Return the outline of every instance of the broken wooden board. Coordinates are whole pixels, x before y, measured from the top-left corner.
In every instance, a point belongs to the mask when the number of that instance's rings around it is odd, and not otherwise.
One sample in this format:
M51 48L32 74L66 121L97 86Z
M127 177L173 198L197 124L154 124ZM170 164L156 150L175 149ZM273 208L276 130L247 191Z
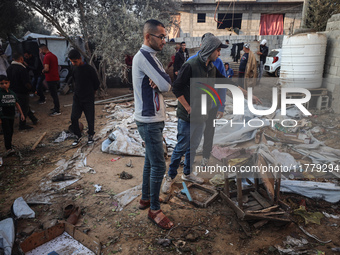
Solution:
M274 184L275 179L273 173L266 171L261 167L264 166L268 166L267 162L265 160L262 156L263 155L258 154L258 163L257 161L258 168L260 171L259 175L258 175L261 179L262 180L269 197L270 201L270 205L272 205L274 202L275 195Z
M60 223L42 232L34 233L26 239L20 244L20 247L24 253L26 253L52 240L56 238L65 232L69 234L69 235L89 249L97 255L101 254L101 244L97 238L90 237L84 233L76 229L73 225L66 223Z

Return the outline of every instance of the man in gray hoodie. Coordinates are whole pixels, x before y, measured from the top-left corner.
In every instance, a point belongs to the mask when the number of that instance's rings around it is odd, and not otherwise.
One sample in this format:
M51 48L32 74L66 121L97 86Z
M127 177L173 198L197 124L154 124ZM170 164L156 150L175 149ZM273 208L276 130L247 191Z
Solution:
M192 164L194 160L195 154L201 140L204 131L205 121L204 117L193 117L198 115L193 113L199 108L195 101L190 103L190 78L208 78L225 77L216 68L213 63L220 55L221 48L227 48L216 36L208 36L203 39L201 49L197 56L187 61L180 70L177 78L173 85L173 92L178 100L177 116L178 118L178 126L177 143L171 157L168 174L165 179L162 189L162 193L167 193L169 190L174 179L177 175L177 170L179 166L182 156L185 155L185 165L184 165L182 178L183 180L198 183L204 183L203 179L192 174Z
M160 207L159 195L162 181L166 168L163 146L163 131L166 114L165 105L162 94L169 91L171 87L171 80L169 76L165 71L161 63L156 57L156 53L161 50L165 44L166 34L164 25L160 22L156 20L148 20L145 24L143 29L144 41L143 45L133 59L132 68L134 99L135 97L135 110L134 117L140 134L145 143L145 159L143 173L142 198L141 197L139 208L143 210L150 207L147 217L163 229L171 229L173 224L163 213Z
M198 78L202 81L207 78L226 78L218 70L213 63L220 55L221 48L227 48L228 46L223 44L217 37L211 35L205 37L202 41L201 49L197 56L187 61L181 68L173 85L173 92L178 100L177 116L178 118L178 126L177 143L171 157L168 174L165 178L162 188L162 193L168 193L177 173L182 156L185 155L185 159L182 178L183 180L202 184L205 180L192 174L192 167L197 149L201 141L205 126L205 122L209 116L200 114L201 106L201 97L189 94L200 91L199 84L203 84L203 82L195 82L192 86L190 78ZM260 102L258 98L253 95L253 101ZM207 84L207 88L212 88L213 84ZM207 101L207 105L211 105L211 101ZM244 90L242 90L245 95L248 93ZM227 82L234 84L231 80Z

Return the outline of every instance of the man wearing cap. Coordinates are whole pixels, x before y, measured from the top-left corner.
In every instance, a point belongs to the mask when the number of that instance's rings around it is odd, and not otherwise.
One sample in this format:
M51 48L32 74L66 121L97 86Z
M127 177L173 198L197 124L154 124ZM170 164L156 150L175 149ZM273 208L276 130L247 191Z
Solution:
M267 40L265 39L263 39L260 44L260 51L257 52L258 55L260 55L260 67L258 76L259 82L262 77L263 73L263 66L266 61L266 58L268 54L268 47L266 46Z
M190 98L190 86L194 86L190 82L190 78L226 78L217 69L213 64L220 55L221 48L225 48L228 46L223 44L216 36L206 36L202 41L201 49L197 56L184 63L178 74L177 78L173 85L173 92L178 100L177 116L178 118L178 130L177 139L178 141L172 155L168 173L165 178L162 188L162 193L168 193L174 180L177 175L177 170L179 166L182 156L185 155L185 161L182 178L183 180L203 184L203 179L192 174L192 166L196 152L202 137L206 120L208 116L201 115L200 118L192 118L194 112L199 111L200 107L198 107L200 100L189 101L194 98Z
M257 71L257 64L256 59L254 54L250 49L250 44L246 42L243 46L243 48L244 54L241 56L239 68L239 86L245 89L249 87L253 87L256 85Z

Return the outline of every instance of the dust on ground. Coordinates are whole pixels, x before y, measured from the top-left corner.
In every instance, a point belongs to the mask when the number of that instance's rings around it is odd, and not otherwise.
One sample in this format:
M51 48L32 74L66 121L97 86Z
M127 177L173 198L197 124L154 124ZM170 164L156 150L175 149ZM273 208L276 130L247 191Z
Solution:
M87 232L89 236L97 237L101 241L103 254L216 254L278 254L274 246L279 245L284 246L283 242L289 235L296 238L304 238L308 240L309 254L317 254L317 251L323 251L327 254L333 254L331 248L340 247L340 220L328 218L321 219L321 225L309 224L304 229L324 240L332 239L331 243L324 245L304 235L297 227L297 223L304 224L296 217L296 223L285 225L269 223L258 229L251 228L252 237L247 237L241 227L234 211L219 198L205 209L195 207L174 197L168 204L161 205L163 211L176 225L171 231L162 230L147 219L147 211L138 210L138 197L120 212L116 211L112 196L140 184L142 180L143 158L108 154L101 152L101 143L104 137L95 142L92 152L87 158L87 164L95 170L96 174L89 173L83 174L81 179L73 185L57 192L60 196L52 201L52 205L35 205L30 207L36 212L36 219L18 219L16 245L33 232L48 228L63 218L63 207L69 200L82 208L82 214L76 226L79 230ZM35 98L31 98L31 105L40 122L32 130L19 132L16 118L13 143L17 152L15 156L3 159L4 163L0 170L0 220L9 217L12 203L17 198L34 192L44 177L57 167L56 163L62 159L69 160L78 148L71 148L72 139L61 143L53 143L55 138L70 125L71 107L61 107L62 115L54 117L47 116L53 105L49 95L47 104L43 105L34 104ZM308 118L325 130L317 133L317 138L334 148L340 148L339 135L340 116L332 113L321 113ZM295 195L284 194L282 198L294 208L298 208L300 201L305 199L309 211L325 211L331 214L340 214L340 206ZM107 123L107 113L103 111L104 105L97 105L95 128L97 132ZM129 93L128 88L109 89L107 98ZM60 95L61 106L72 103L72 95ZM44 131L48 133L34 151L29 150ZM170 238L173 244L167 248L156 243L163 238ZM255 94L260 95L271 94L267 87L255 88ZM118 175L123 171L133 175L133 179L121 180ZM93 184L102 185L102 192L95 194ZM4 156L3 136L0 140L0 153ZM86 125L86 121L83 115L80 121ZM126 166L132 160L133 168ZM180 173L176 180L181 183ZM169 92L166 97L173 97ZM110 161L119 157L118 161ZM171 163L169 158L167 164Z

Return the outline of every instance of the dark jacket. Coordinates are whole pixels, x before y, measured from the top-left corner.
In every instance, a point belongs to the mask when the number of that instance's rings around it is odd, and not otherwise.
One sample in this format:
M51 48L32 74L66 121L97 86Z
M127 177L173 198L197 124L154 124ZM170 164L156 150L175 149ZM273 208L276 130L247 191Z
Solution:
M95 92L99 87L99 83L100 84L97 74L94 68L88 64L84 63L85 64L78 67L75 67L72 74L72 77L75 83L74 93L74 97L82 102L94 102Z
M23 94L28 95L31 90L31 85L29 75L27 69L22 65L14 61L13 61L11 65L8 67L7 72L7 76L10 80L10 86L11 90L15 92L17 94Z
M189 56L188 50L186 48L184 54L182 50L181 47L177 53L176 52L174 63L174 70L173 68L174 73L180 70L180 69L184 63L188 60Z
M189 115L188 113L180 102L178 102L177 117L182 119L188 122L190 121L195 122L203 122L207 119L207 115L204 116L200 114L201 110L201 99L200 94L205 93L201 88L207 89L202 83L212 83L205 78L225 78L216 68L211 62L206 66L199 56L197 56L189 60L183 65L178 74L178 76L173 85L173 92L177 98L183 95L186 100L191 108L191 114ZM190 78L201 78L199 82L192 81L192 85L190 82ZM210 106L211 104L211 99L208 95L207 100L207 105ZM191 99L195 99L192 103Z

